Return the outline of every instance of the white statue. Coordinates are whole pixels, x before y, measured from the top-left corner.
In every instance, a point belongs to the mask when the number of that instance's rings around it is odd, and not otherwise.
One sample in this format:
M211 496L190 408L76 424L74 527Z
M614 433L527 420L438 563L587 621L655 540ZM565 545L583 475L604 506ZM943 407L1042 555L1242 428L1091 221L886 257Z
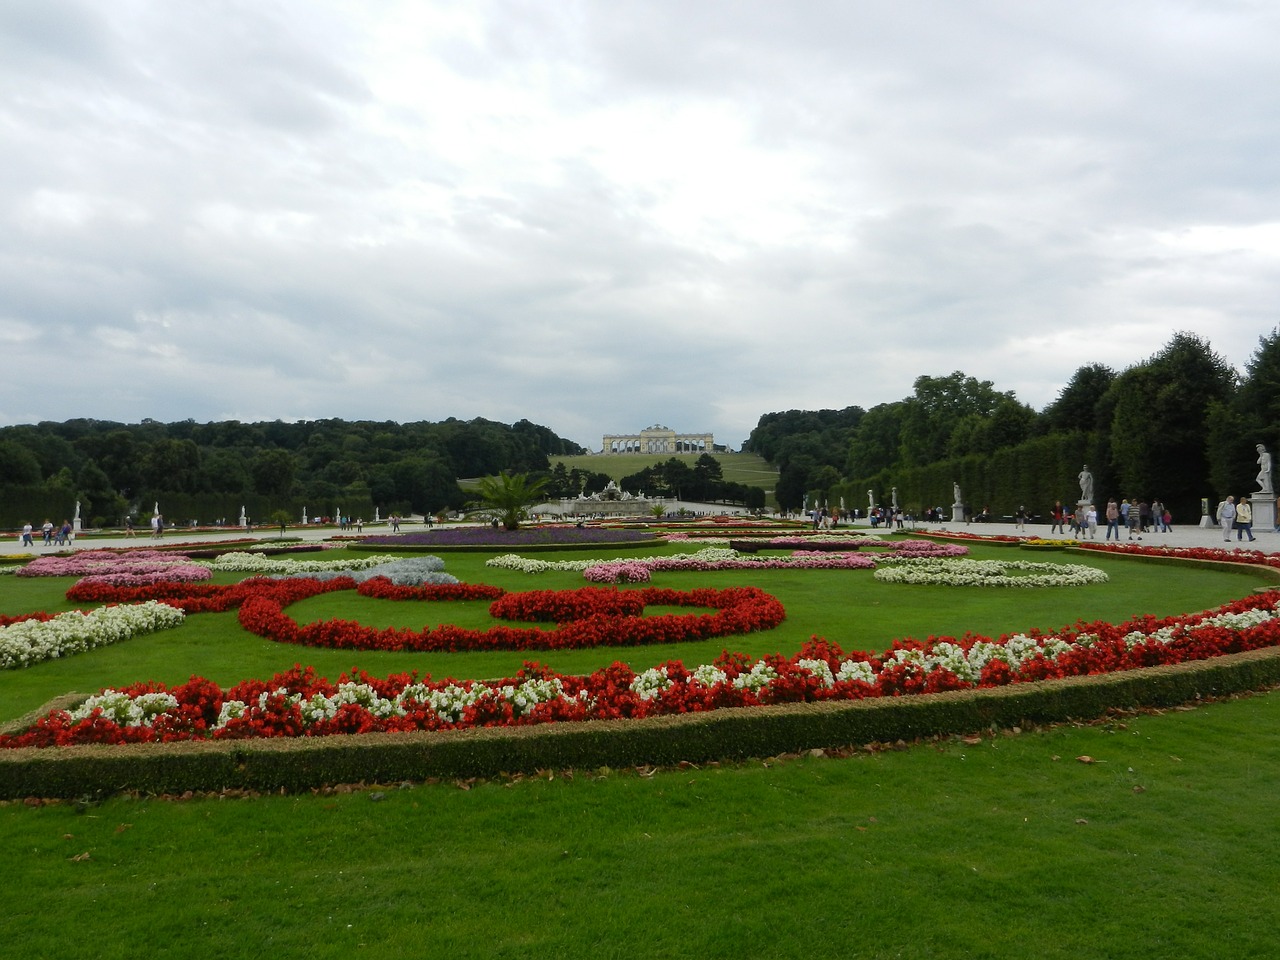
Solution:
M958 504L962 503L961 488L958 482L953 482L953 504Z
M1094 479L1086 463L1079 475L1079 480L1081 491L1080 503L1092 503L1094 494Z
M1259 443L1255 446L1258 453L1257 461L1260 471L1255 479L1259 486L1258 493L1273 493L1271 474L1272 466L1272 459L1264 444Z
M153 516L159 516L160 512L158 506L158 501L155 501L153 508Z
M898 499L898 489L895 485L893 488L892 486L891 497L893 510L896 512L899 506Z
M874 510L875 504L874 498L874 494L872 490L868 488L867 492L868 500L868 512Z
M302 523L305 527L308 523L307 509L305 505L302 509Z

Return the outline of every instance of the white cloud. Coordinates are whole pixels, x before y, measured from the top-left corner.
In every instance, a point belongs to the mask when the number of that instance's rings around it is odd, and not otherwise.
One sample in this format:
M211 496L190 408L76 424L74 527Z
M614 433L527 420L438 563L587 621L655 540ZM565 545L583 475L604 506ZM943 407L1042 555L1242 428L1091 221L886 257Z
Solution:
M659 421L739 444L762 413L791 408L869 406L907 396L915 376L962 370L1043 407L1085 362L1123 366L1150 357L1176 329L1198 332L1239 366L1276 322L1280 223L1274 91L1280 88L1280 15L1267 4L1077 4L1069 10L997 0L881 4L573 0L569 2L233 3L212 9L135 0L108 5L56 0L0 9L0 82L10 94L0 104L0 319L0 335L15 363L38 363L52 352L75 364L77 376L46 396L29 397L14 380L0 394L0 419L213 419L527 417L584 443ZM123 382L132 363L149 374Z

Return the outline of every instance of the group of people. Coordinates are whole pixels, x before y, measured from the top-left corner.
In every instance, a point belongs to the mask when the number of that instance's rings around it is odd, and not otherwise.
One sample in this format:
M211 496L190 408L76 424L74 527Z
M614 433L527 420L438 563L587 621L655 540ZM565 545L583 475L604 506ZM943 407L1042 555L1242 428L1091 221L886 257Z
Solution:
M1103 514L1106 524L1105 540L1120 539L1120 529L1126 530L1129 540L1140 540L1145 532L1171 532L1172 516L1162 502L1123 498L1119 502L1113 497L1108 500ZM1098 511L1093 503L1081 501L1073 509L1056 500L1051 512L1053 532L1066 534L1068 525L1076 539L1095 539L1099 521ZM1020 508L1016 519L1021 518L1020 525L1025 522L1025 508Z
M1253 516L1252 505L1248 496L1241 496L1237 502L1235 496L1229 496L1219 504L1216 513L1216 518L1221 528L1224 542L1230 541L1230 534L1234 528L1237 541L1243 541L1246 537L1250 543L1257 539L1252 532Z
M1142 534L1150 532L1171 532L1172 515L1164 504L1159 500L1121 499L1118 503L1113 496L1108 502L1105 511L1107 527L1104 539L1111 539L1113 532L1118 542L1121 527L1127 531L1129 540L1142 540Z
M72 524L68 519L61 526L56 528L50 519L46 519L41 528L42 542L44 546L56 545L69 546L74 536ZM34 529L32 523L25 523L22 529L20 538L22 546L34 546Z

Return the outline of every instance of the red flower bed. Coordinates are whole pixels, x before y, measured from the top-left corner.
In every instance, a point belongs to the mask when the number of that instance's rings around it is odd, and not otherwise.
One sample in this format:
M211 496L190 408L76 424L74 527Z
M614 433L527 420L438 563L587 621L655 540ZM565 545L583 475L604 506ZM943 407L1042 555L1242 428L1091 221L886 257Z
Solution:
M570 591L536 591L502 596L490 606L490 614L499 618L560 624L553 630L496 626L486 630L473 630L445 624L432 629L371 628L352 621L332 620L300 626L283 611L292 600L264 592L250 597L240 607L239 622L249 631L272 640L326 648L432 652L556 649L679 643L772 628L786 616L783 607L774 597L755 588L683 591L651 589L632 591L588 587ZM710 607L719 611L712 615L642 617L643 607L656 604Z
M492 600L503 596L506 591L500 587L481 584L425 584L417 586L394 585L387 577L371 577L359 585L357 591L360 595L376 599L399 600L439 601Z
M1229 549L1213 547L1182 547L1148 546L1135 543L1073 542L1076 548L1108 553L1114 553L1130 555L1202 560L1260 565L1280 568L1280 554L1269 554L1257 549Z
M843 651L837 644L815 637L790 659L776 654L754 661L744 655L724 653L712 664L691 669L673 660L639 674L620 662L586 676L561 675L529 662L516 676L495 681L437 681L407 673L380 679L361 672L342 675L335 684L300 666L266 680L249 680L225 690L198 676L172 690L150 681L121 689L127 696L170 695L174 702L146 723L118 722L97 705L79 718L66 711L54 711L20 734L0 736L0 748L95 743L158 742L191 739L267 737L455 728L640 717L779 703L892 696L1101 673L1195 660L1280 644L1280 618L1250 612L1273 613L1280 596L1254 595L1209 612L1183 617L1138 617L1123 624L1084 623L1056 637L1076 644L1058 656L1026 658L1016 670L1002 659L989 660L975 684L938 665L928 669L900 655L929 651L943 642L971 649L989 638L970 636L960 640L900 641L882 655ZM854 661L866 661L874 672L874 683L850 677L841 668Z
M30 620L45 621L51 620L57 614L50 614L43 612L37 612L35 613L11 616L4 615L0 615L0 627Z
M239 607L239 622L250 632L280 642L339 649L453 652L471 650L532 650L681 643L771 628L783 621L786 611L774 597L754 587L681 591L652 588L635 591L590 587L567 591L534 591L510 594L494 586L459 584L397 586L378 576L358 585L349 577L320 581L310 578L270 579L257 576L229 586L172 582L133 587L78 583L67 590L68 599L98 603L158 600L192 613L225 611ZM494 599L489 611L494 618L559 624L555 630L498 626L481 631L445 624L432 629L370 628L353 621L335 619L301 626L283 611L288 605L318 594L354 588L367 597L398 600L461 600ZM706 607L718 611L713 614L643 617L644 607L652 605Z

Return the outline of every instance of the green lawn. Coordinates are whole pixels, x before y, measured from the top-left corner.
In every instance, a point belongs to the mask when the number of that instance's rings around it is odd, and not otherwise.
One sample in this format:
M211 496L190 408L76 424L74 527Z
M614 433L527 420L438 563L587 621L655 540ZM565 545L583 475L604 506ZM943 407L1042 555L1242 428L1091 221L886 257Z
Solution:
M8 872L0 893L0 957L223 956L251 943L280 956L341 957L357 952L458 957L876 957L1109 958L1271 957L1279 898L1272 878L1280 847L1280 697L1270 693L1183 711L917 745L900 751L800 757L662 771L559 771L536 777L282 797L112 800L92 807L0 805L0 836ZM865 572L761 572L749 580L782 599L789 619L774 632L662 650L572 652L541 657L560 670L586 670L623 655L642 666L670 657L710 659L725 646L753 653L792 650L814 633L853 648L882 649L894 637L1052 627L1087 619L1191 611L1243 595L1262 582L1254 575L1087 557L1113 576L1106 586L1034 591L987 591L879 585ZM241 632L233 614L204 615L171 632L0 676L0 718L12 718L57 693L144 678L180 680L197 671L223 683L308 661L330 676L353 665L353 654L279 647ZM328 594L290 608L300 620L341 614L370 623L483 622L484 611L465 604L432 608ZM520 655L415 656L361 654L358 665L377 673L410 668L458 676L496 676L518 667ZM454 574L518 589L580 587L579 574L526 575L485 569L482 554L447 555ZM0 580L0 612L59 608L62 582ZM682 588L742 583L734 574L660 574L655 583ZM985 548L974 555L1026 559L1026 552Z

